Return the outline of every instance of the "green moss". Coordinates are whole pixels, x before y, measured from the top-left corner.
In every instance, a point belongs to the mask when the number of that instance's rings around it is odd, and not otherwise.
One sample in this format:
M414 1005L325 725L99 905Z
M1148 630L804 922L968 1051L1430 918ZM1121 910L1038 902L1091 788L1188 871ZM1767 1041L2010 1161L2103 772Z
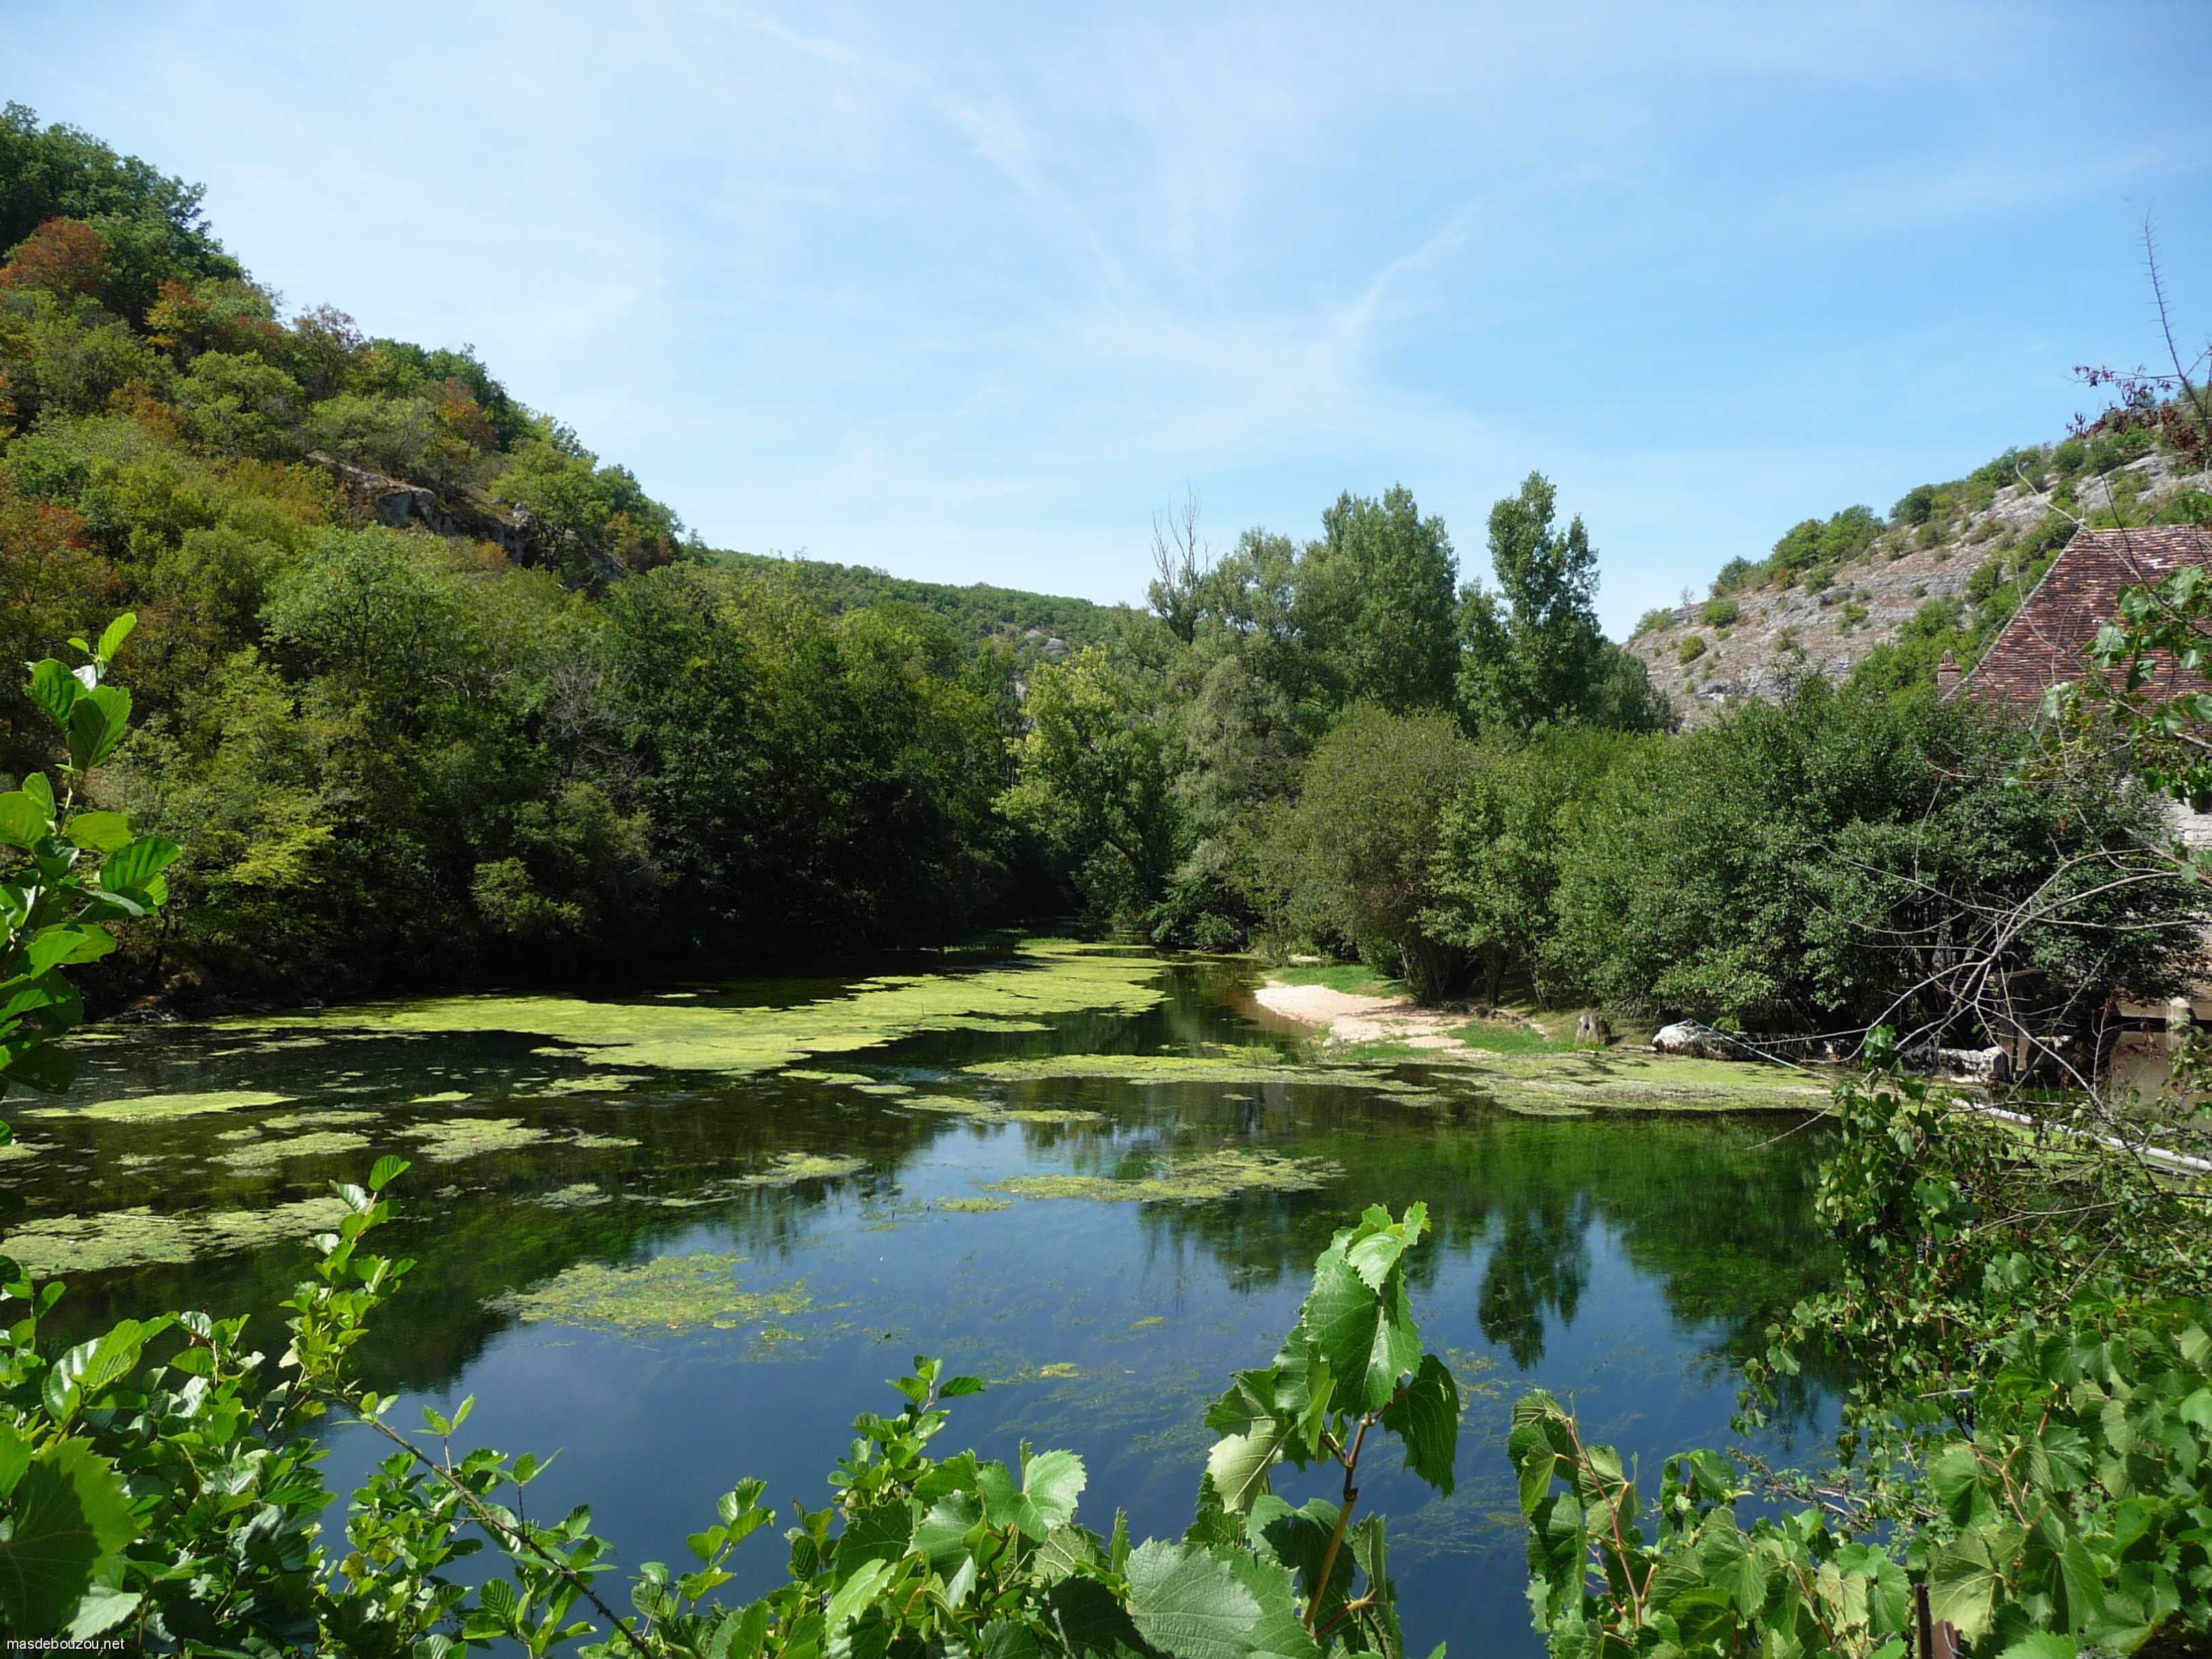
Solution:
M1571 1036L1565 1038L1552 1036L1531 1025L1516 1022L1478 1019L1459 1029L1455 1034L1466 1047L1492 1053L1512 1054L1573 1051Z
M293 1097L256 1091L212 1091L198 1092L151 1094L80 1105L46 1107L22 1113L24 1118L82 1118L119 1121L155 1121L289 1103Z
M662 1257L639 1266L621 1268L590 1263L572 1267L532 1289L502 1298L494 1304L530 1323L550 1322L608 1327L635 1331L705 1326L730 1329L770 1317L792 1318L809 1311L813 1304L801 1281L762 1291L747 1291L738 1285L733 1272L746 1258L732 1255L699 1254Z
M939 1198L936 1208L957 1213L987 1213L1002 1211L1012 1207L1011 1200L988 1197L970 1197L967 1198Z
M289 1158L325 1156L365 1150L371 1145L367 1136L346 1131L316 1131L289 1137L268 1139L222 1156L217 1161L228 1168L240 1172L261 1172L274 1170Z
M642 1143L635 1139L617 1135L580 1133L570 1137L562 1144L576 1149L592 1150L630 1149L640 1146Z
M1023 1175L985 1185L984 1190L1032 1199L1082 1198L1102 1201L1199 1203L1257 1191L1294 1192L1316 1189L1343 1176L1341 1167L1326 1160L1255 1151L1232 1149L1176 1157L1154 1175L1133 1180L1072 1174Z
M693 1003L604 1002L563 996L466 996L362 1006L331 1013L222 1022L228 1030L312 1028L329 1039L342 1030L372 1036L502 1030L558 1041L553 1053L595 1065L745 1074L781 1067L817 1055L852 1053L927 1031L1009 1029L1009 1022L1081 1012L1139 1012L1160 1002L1159 962L1151 956L1060 940L1026 941L1010 957L970 971L881 977L860 982L842 995L786 1007L720 1007Z
M0 1246L34 1273L92 1273L152 1263L184 1263L210 1254L252 1250L334 1228L349 1211L336 1197L319 1197L253 1211L233 1210L157 1215L146 1207L32 1219L9 1229Z

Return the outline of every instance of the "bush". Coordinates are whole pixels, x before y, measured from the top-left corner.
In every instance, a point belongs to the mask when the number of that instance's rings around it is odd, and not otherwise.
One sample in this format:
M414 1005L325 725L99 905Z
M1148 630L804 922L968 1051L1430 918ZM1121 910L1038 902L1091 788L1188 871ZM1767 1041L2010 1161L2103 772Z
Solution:
M1923 483L1907 492L1893 507L1891 516L1892 521L1912 526L1927 523L1935 514L1937 495L1935 485Z
M1672 626L1675 619L1675 613L1668 608L1653 608L1645 611L1638 619L1629 638L1632 640L1650 632Z
M1679 664L1687 665L1703 654L1707 648L1707 643L1702 636L1693 634L1685 637L1677 647L1676 655Z
M1741 608L1733 598L1717 597L1707 601L1701 610L1701 619L1707 627L1723 628L1733 624L1738 618Z

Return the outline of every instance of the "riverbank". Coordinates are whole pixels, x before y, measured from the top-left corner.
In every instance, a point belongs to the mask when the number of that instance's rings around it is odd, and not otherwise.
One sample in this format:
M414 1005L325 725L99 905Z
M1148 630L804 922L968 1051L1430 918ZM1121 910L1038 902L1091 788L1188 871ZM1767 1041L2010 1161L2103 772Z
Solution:
M1269 1012L1301 1024L1322 1028L1330 1042L1349 1043L1396 1042L1417 1049L1451 1050L1466 1046L1459 1032L1468 1024L1468 1016L1421 1008L1405 994L1382 994L1342 990L1321 983L1295 983L1272 977L1253 993L1256 1002Z

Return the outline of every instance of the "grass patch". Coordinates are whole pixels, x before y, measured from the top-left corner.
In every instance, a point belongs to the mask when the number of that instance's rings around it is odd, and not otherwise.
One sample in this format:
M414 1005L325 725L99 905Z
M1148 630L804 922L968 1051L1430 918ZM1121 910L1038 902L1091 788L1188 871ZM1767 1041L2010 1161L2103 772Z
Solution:
M1319 986L1345 994L1397 997L1409 994L1401 981L1379 973L1363 963L1293 965L1268 969L1267 977L1273 982L1291 986Z
M1571 1036L1550 1036L1533 1026L1516 1022L1476 1020L1453 1033L1466 1047L1490 1053L1509 1054L1570 1052L1575 1048Z

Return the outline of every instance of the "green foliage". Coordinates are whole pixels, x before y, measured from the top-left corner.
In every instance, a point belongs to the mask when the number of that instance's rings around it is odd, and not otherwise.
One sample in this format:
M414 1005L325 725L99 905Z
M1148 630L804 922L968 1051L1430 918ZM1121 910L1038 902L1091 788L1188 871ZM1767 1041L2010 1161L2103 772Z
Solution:
M355 1381L350 1357L412 1265L368 1253L369 1236L392 1217L386 1190L408 1165L387 1157L363 1186L334 1185L346 1212L287 1306L289 1340L275 1379L244 1344L245 1323L191 1314L123 1325L62 1352L38 1340L57 1296L5 1263L0 1287L30 1307L0 1349L0 1628L15 1636L118 1634L153 1650L456 1653L477 1649L672 1659L841 1652L969 1652L1200 1659L1217 1655L1397 1655L1401 1651L1381 1516L1351 1522L1370 1434L1395 1438L1416 1477L1449 1495L1456 1462L1458 1393L1443 1361L1423 1352L1407 1295L1407 1261L1427 1224L1419 1204L1398 1218L1372 1208L1321 1254L1305 1306L1270 1369L1240 1374L1206 1419L1218 1431L1188 1535L1133 1547L1121 1516L1103 1536L1076 1519L1087 1471L1073 1451L1021 1449L1013 1462L931 1455L952 1401L983 1387L917 1357L895 1416L863 1413L821 1510L794 1504L786 1581L760 1599L734 1606L716 1594L735 1577L734 1553L774 1518L759 1480L739 1481L689 1540L690 1564L644 1563L621 1589L586 1508L551 1521L530 1516L523 1497L547 1460L452 1447L475 1401L408 1433L388 1421L391 1401ZM346 1509L342 1549L325 1543L317 1424L353 1424L392 1448ZM1342 1498L1293 1507L1273 1491L1278 1478L1323 1461L1342 1469Z
M2198 902L2185 883L2145 875L2142 887L2105 888L2157 833L2149 805L2096 771L2061 789L2024 791L2007 783L2017 740L1972 707L1833 689L1814 677L1781 704L1753 703L1674 743L1637 750L1606 775L1560 842L1553 932L1540 971L1556 994L1763 1029L1863 1027L1885 1016L1941 1024L1958 1017L1943 982L1940 921L1954 905L1987 905L1994 914L2043 889L2051 907L2002 945L2017 973L2040 975L2033 1006L2070 1023L2124 986L2163 998L2185 969ZM2091 933L2134 915L2137 900L2166 926L2125 928L2092 943Z
M1678 663L1686 665L1702 656L1709 647L1703 636L1692 634L1686 636L1679 642L1675 654Z
M1732 625L1740 617L1740 606L1733 598L1717 597L1708 600L1701 609L1700 617L1705 625L1714 628L1724 628Z
M1630 635L1632 641L1650 632L1673 625L1675 618L1674 612L1670 609L1661 607L1648 610L1640 617Z
M1474 767L1474 748L1448 714L1400 715L1370 706L1354 708L1319 745L1309 763L1297 802L1279 822L1271 850L1285 932L1292 936L1346 939L1371 963L1403 979L1419 997L1436 997L1449 987L1463 969L1457 947L1424 927L1422 913L1439 899L1430 859L1446 811Z
M1451 707L1457 653L1455 635L1456 561L1441 519L1422 516L1410 491L1395 485L1379 500L1345 494L1323 514L1323 538L1307 550L1298 571L1300 620L1317 634L1336 698L1342 703L1369 702L1398 714Z
M1559 861L1574 833L1572 813L1607 775L1647 741L1614 733L1569 731L1547 733L1522 745L1486 741L1437 830L1431 873L1434 898L1421 917L1424 929L1478 962L1486 996L1496 1002L1509 978L1535 977L1552 939Z
M1650 688L1640 663L1603 638L1591 607L1597 583L1596 556L1578 516L1563 532L1555 528L1556 490L1541 473L1531 473L1516 495L1497 502L1489 520L1489 543L1498 587L1494 592L1472 582L1462 599L1459 696L1466 720L1473 729L1525 733L1556 724L1594 724L1632 730L1662 730L1669 718L1662 702Z
M1587 1444L1556 1400L1540 1393L1518 1402L1510 1447L1530 1527L1531 1604L1557 1651L1892 1655L1926 1650L1918 1620L1951 1626L1969 1653L2071 1656L2101 1651L2194 1651L2212 1628L2212 1563L2202 1522L2212 1464L2212 1392L2205 1387L2211 1274L2195 1205L2129 1154L2076 1136L2063 1156L1879 1068L1866 1084L1838 1088L1839 1149L1824 1169L1816 1205L1844 1247L1840 1284L1796 1308L1752 1374L1753 1417L1776 1382L1819 1356L1844 1357L1856 1375L1834 1467L1814 1476L1771 1475L1706 1449L1668 1459L1656 1504L1640 1497L1611 1449ZM1765 1512L1746 1524L1739 1508L1755 1498Z

